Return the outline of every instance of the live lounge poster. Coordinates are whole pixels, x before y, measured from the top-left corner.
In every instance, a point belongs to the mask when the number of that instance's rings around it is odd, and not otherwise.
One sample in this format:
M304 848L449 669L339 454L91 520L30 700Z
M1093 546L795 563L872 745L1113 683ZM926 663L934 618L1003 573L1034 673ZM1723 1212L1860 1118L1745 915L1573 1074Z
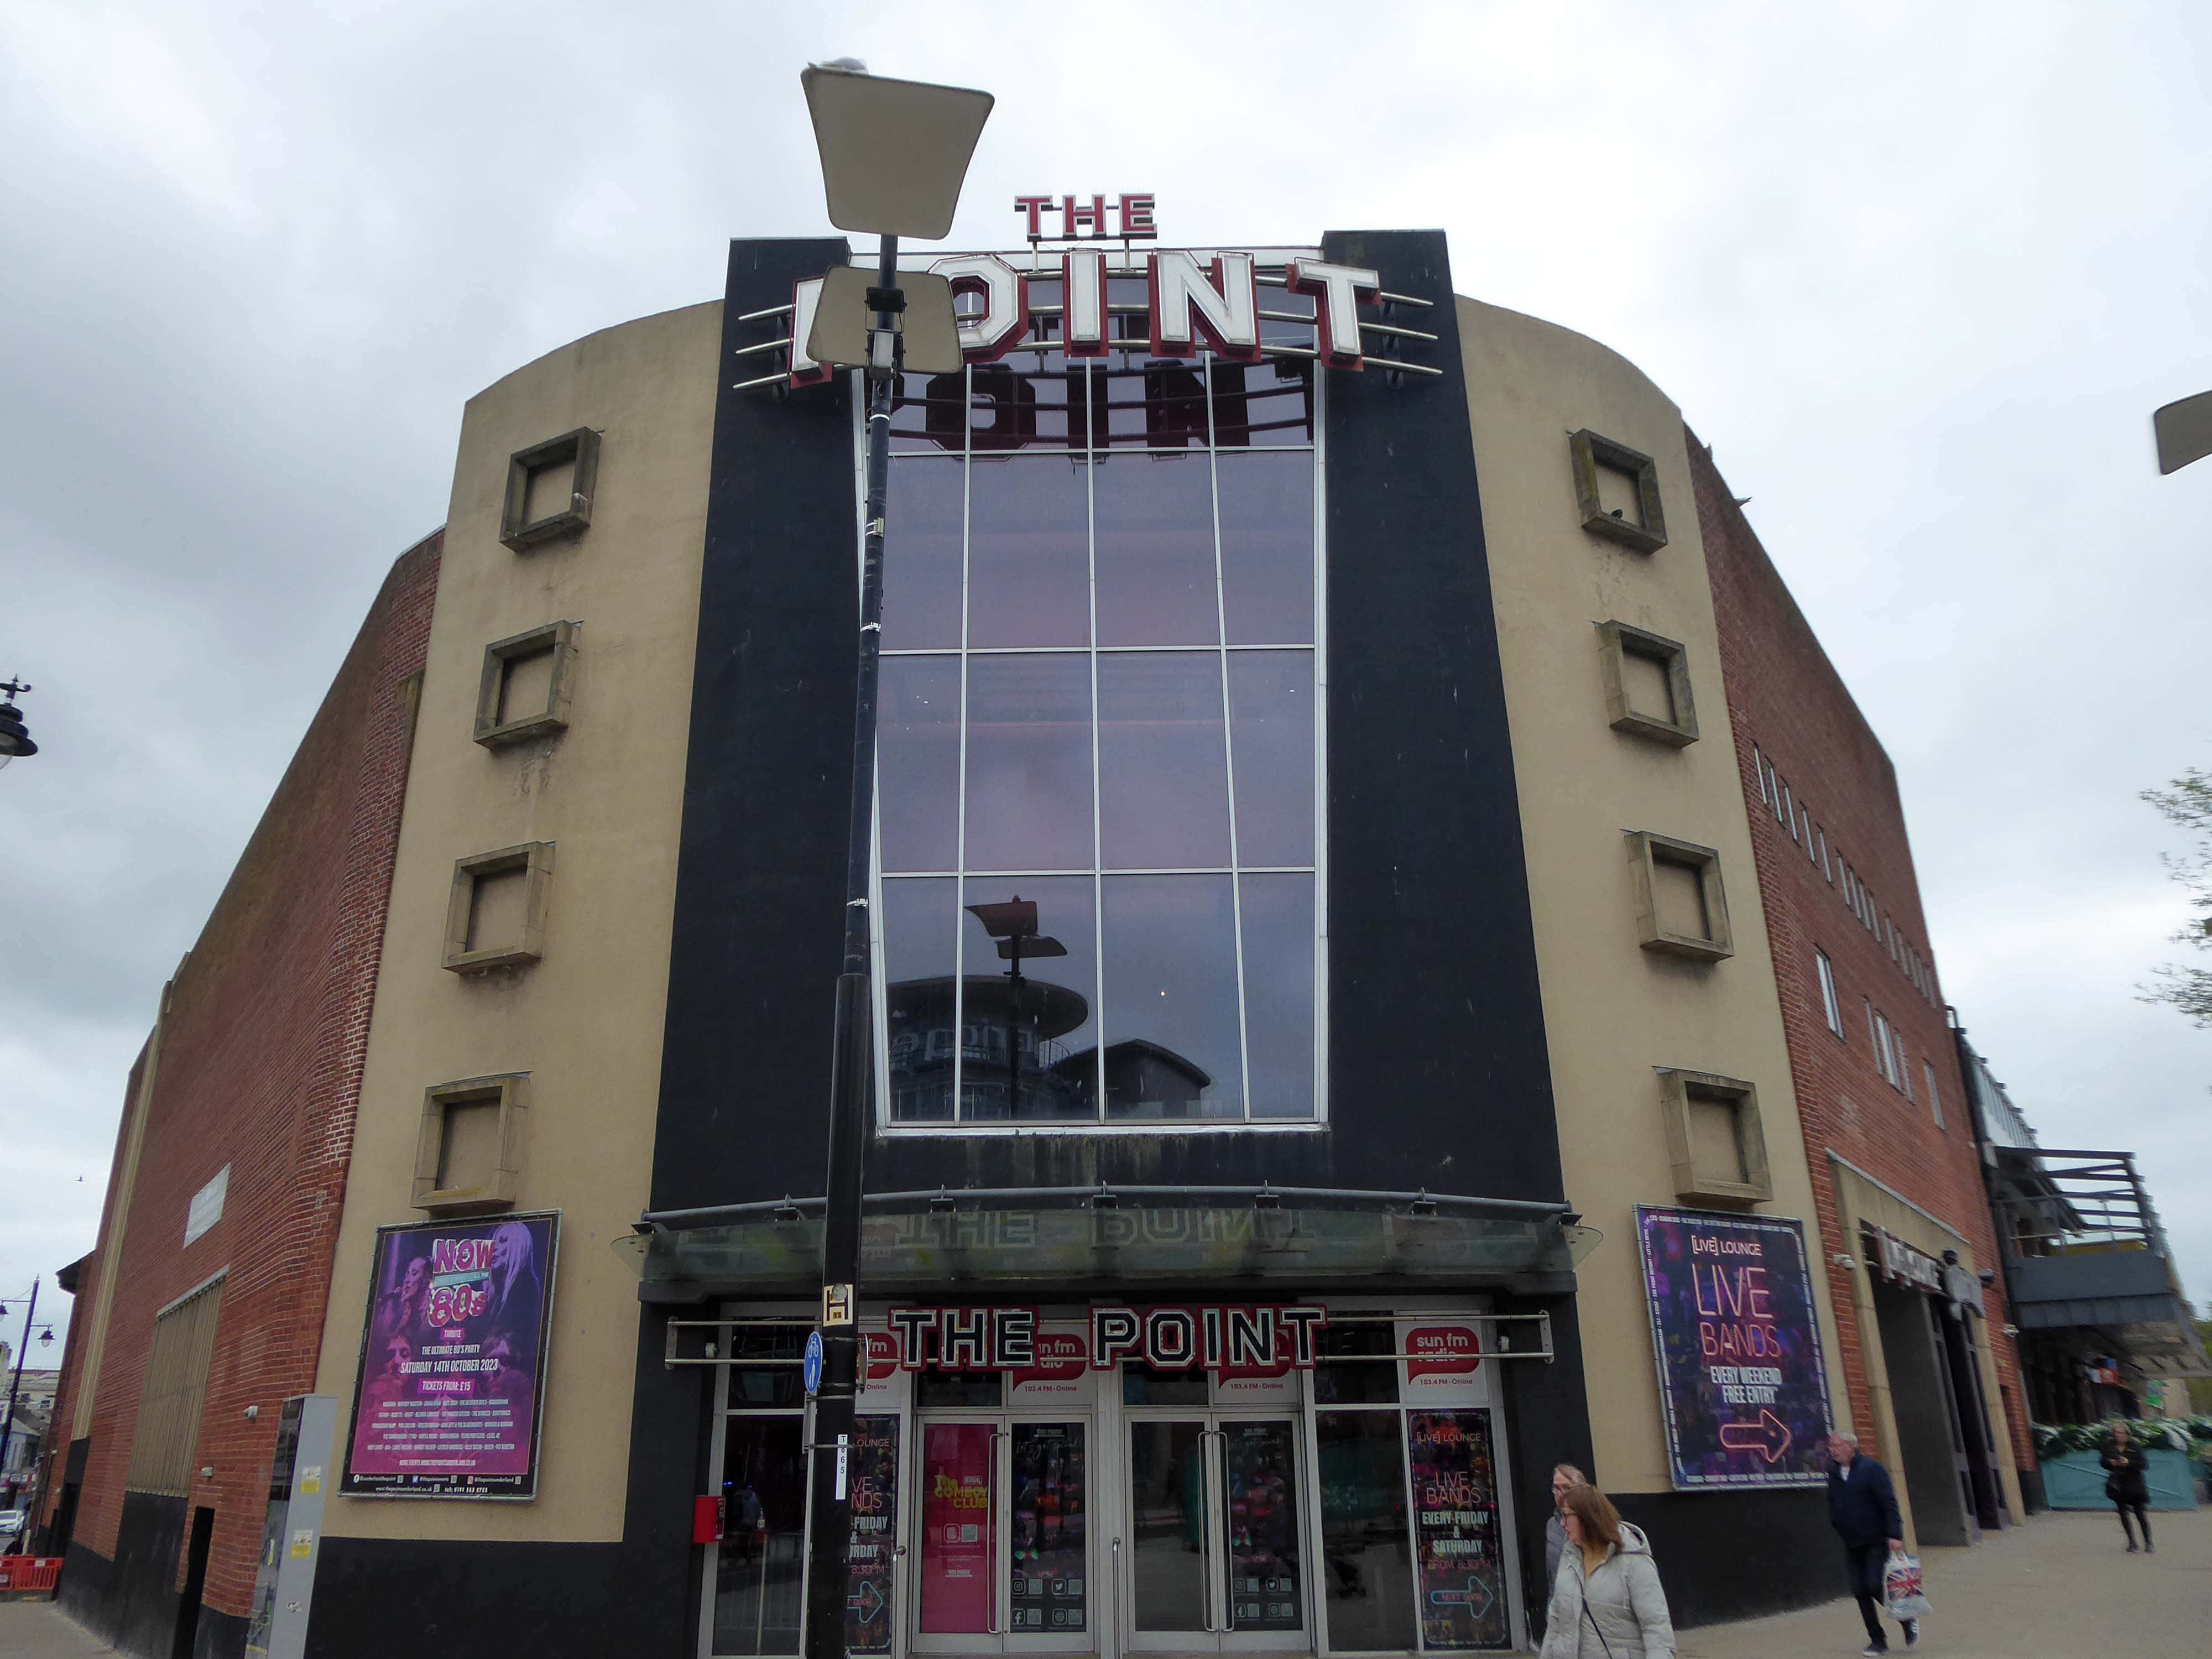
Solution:
M1801 1221L1638 1206L1638 1237L1674 1486L1686 1489L1817 1486L1826 1481L1820 1446L1830 1427L1825 1367Z
M548 1212L381 1227L377 1235L369 1305L341 1490L352 1496L526 1499L534 1498L559 1214Z

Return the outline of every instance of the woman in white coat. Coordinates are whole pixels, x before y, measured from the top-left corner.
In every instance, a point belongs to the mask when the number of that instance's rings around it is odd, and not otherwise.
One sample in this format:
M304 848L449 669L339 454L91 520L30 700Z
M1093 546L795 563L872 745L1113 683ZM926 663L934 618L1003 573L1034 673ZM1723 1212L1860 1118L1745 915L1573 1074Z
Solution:
M1553 1587L1540 1659L1674 1659L1676 1645L1669 1613L1648 1543L1638 1529L1623 1522L1609 1500L1587 1484L1567 1491L1561 1509L1569 1541Z

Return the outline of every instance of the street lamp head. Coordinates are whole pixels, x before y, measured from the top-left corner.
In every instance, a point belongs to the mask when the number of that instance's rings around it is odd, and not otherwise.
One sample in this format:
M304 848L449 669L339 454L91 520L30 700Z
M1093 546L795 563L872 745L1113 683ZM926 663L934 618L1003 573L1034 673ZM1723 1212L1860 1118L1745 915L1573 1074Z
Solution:
M982 91L872 76L854 58L809 65L801 74L822 163L830 219L839 229L936 240L948 236L969 162L995 100Z
M1000 959L1015 962L1067 956L1067 951L1062 943L1048 936L1028 936L999 939L996 949Z
M1001 940L1034 936L1038 926L1037 906L1034 901L1024 901L1017 895L1006 902L980 903L963 907L982 924L990 938Z
M15 696L33 689L28 684L11 680L0 683L0 768L4 768L12 759L36 755L39 747L30 737L20 710L12 700Z

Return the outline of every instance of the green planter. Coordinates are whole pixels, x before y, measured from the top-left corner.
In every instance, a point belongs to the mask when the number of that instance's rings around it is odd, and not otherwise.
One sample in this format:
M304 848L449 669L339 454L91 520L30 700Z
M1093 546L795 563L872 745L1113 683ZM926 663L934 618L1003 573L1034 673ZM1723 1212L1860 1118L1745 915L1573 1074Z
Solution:
M2100 1464L2100 1453L2081 1451L2040 1460L2047 1501L2053 1510L2095 1510L2112 1507L2103 1489L2109 1473ZM2153 1449L2147 1452L2146 1481L2151 1510L2187 1510L2197 1508L2194 1467L2186 1454L2166 1449Z

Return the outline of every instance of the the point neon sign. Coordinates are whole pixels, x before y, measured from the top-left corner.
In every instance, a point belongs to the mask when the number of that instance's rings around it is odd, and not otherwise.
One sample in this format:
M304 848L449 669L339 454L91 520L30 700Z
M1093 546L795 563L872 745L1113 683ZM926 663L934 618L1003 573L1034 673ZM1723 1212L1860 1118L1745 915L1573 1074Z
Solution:
M1097 360L1138 343L1112 339L1109 325L1107 253L1101 248L1069 248L1031 274L991 253L957 255L937 260L928 269L950 279L955 295L975 300L957 320L963 356L969 363L994 362L1029 339L1031 322L1028 290L1032 276L1060 282L1063 331L1056 343L1073 361ZM1189 250L1161 250L1145 256L1150 355L1156 359L1190 359L1209 350L1230 362L1255 362L1263 359L1257 271L1250 252L1222 251L1204 260ZM1357 372L1364 367L1360 308L1381 304L1381 275L1372 270L1298 257L1287 262L1285 287L1316 300L1316 355L1331 368ZM823 285L818 278L795 285L789 383L794 386L821 383L835 371L805 356L804 348ZM1115 274L1133 276L1136 271L1125 266Z
M1146 1308L1101 1306L1090 1310L1089 1366L1104 1371L1132 1359L1161 1370L1310 1369L1316 1360L1318 1333L1327 1325L1327 1310L1313 1305L1255 1306L1203 1304ZM1039 1346L1056 1340L1040 1334L1041 1311L1022 1307L893 1307L887 1315L891 1345L901 1370L1005 1370L1030 1368L1065 1354L1056 1346L1048 1356Z

